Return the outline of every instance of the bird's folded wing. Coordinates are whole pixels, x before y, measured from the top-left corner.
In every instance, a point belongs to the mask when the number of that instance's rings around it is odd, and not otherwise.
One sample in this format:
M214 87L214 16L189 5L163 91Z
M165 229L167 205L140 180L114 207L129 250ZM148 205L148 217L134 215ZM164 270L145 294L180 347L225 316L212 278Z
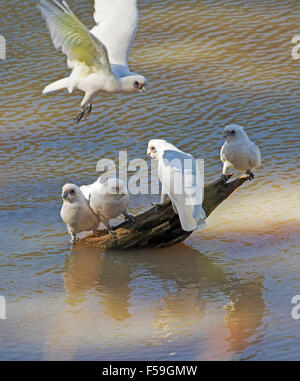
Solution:
M226 161L224 153L224 149L225 145L224 143L223 145L220 152L220 160L224 163Z
M138 24L138 15L137 0L95 0L95 7L94 18L97 24L91 31L105 46L108 52L109 60L111 64L124 66L128 66L128 58L130 50L134 40Z
M182 229L188 231L196 230L199 228L203 228L203 221L205 218L205 213L202 207L203 195L202 183L199 169L193 157L180 151L165 150L159 168L160 176L164 189L168 194L171 200L175 204L181 223Z
M255 143L252 143L249 148L249 153L250 157L249 158L251 167L257 168L260 167L261 163L261 156L260 151L258 147Z
M97 181L87 187L86 191L89 195L89 206L94 213L98 215L102 208L105 197L105 190L103 186L103 184L98 181Z
M61 3L56 0L39 0L38 8L39 8L46 22L50 32L53 43L56 49L60 49L68 56L68 63L70 67L74 67L74 63L84 64L87 67L91 69L91 71L111 71L106 49L101 42L96 39L81 22L70 9L65 1Z

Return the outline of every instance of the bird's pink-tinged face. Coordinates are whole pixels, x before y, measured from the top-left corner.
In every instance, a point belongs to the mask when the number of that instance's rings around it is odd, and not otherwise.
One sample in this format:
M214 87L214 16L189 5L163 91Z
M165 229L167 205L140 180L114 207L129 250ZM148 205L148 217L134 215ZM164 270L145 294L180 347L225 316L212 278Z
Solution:
M157 150L154 145L150 144L149 143L147 151L147 155L151 157L152 159L156 159L157 155Z
M244 136L246 136L246 134L242 126L234 124L230 124L232 125L229 125L224 128L223 137L228 140L234 139L237 138Z
M146 90L146 84L141 81L134 81L134 84L133 85L137 92L145 92Z
M72 201L76 198L77 194L77 192L76 187L72 184L66 184L62 189L62 197L64 201Z
M147 80L144 76L140 75L133 75L135 76L131 76L130 78L133 88L134 91L139 92L145 92L146 90Z
M225 129L223 134L224 138L228 138L233 137L237 134L236 133L235 129Z

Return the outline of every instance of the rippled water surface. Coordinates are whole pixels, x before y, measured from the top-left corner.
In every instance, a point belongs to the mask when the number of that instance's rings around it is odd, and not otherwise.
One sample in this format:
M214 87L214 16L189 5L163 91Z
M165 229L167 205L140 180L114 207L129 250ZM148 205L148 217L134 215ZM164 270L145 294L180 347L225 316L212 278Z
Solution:
M300 31L300 2L293 0L280 1L140 0L140 25L130 60L130 67L150 79L147 91L144 95L99 95L90 119L76 126L72 121L81 100L80 92L69 96L65 91L41 97L42 87L68 74L64 56L54 50L45 25L33 2L2 0L0 4L0 31L7 39L7 59L0 62L1 89L0 108L1 131L0 140L0 243L0 293L7 299L7 320L0 320L0 360L77 359L102 360L131 359L213 359L298 360L300 344L300 322L291 318L291 297L300 293L300 198L299 193L300 157L300 62L291 58L291 38ZM207 183L221 175L219 152L222 143L222 128L231 121L244 125L250 136L261 148L264 163L253 182L245 184L208 218L206 230L192 235L185 243L164 250L123 253L105 253L95 249L71 248L65 226L59 217L61 186L69 180L79 185L92 182L96 177L96 163L101 158L118 159L118 150L128 150L129 159L144 158L148 139L153 137L166 138L184 150L205 159L205 174ZM93 1L69 0L70 6L86 25L92 26ZM130 212L137 213L145 209L156 197L134 196Z

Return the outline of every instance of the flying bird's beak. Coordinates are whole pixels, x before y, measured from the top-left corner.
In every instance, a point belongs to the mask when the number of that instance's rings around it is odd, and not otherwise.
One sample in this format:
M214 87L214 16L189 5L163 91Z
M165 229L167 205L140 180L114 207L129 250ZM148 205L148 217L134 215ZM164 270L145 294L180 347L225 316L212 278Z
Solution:
M139 87L137 88L141 91L139 92L146 92L146 90L145 85L144 85L141 83L139 83Z
M65 190L63 193L62 198L65 199L68 197L68 192Z

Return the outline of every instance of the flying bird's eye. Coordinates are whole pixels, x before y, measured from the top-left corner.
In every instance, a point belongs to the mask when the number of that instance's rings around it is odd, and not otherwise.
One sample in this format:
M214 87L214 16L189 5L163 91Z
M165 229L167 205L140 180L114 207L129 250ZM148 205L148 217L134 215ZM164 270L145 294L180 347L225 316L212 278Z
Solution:
M75 194L75 190L73 189L70 190L70 195L74 195Z
M235 130L232 130L231 133L232 137L233 136L236 134Z
M139 82L137 81L135 81L133 85L135 88L139 88Z

